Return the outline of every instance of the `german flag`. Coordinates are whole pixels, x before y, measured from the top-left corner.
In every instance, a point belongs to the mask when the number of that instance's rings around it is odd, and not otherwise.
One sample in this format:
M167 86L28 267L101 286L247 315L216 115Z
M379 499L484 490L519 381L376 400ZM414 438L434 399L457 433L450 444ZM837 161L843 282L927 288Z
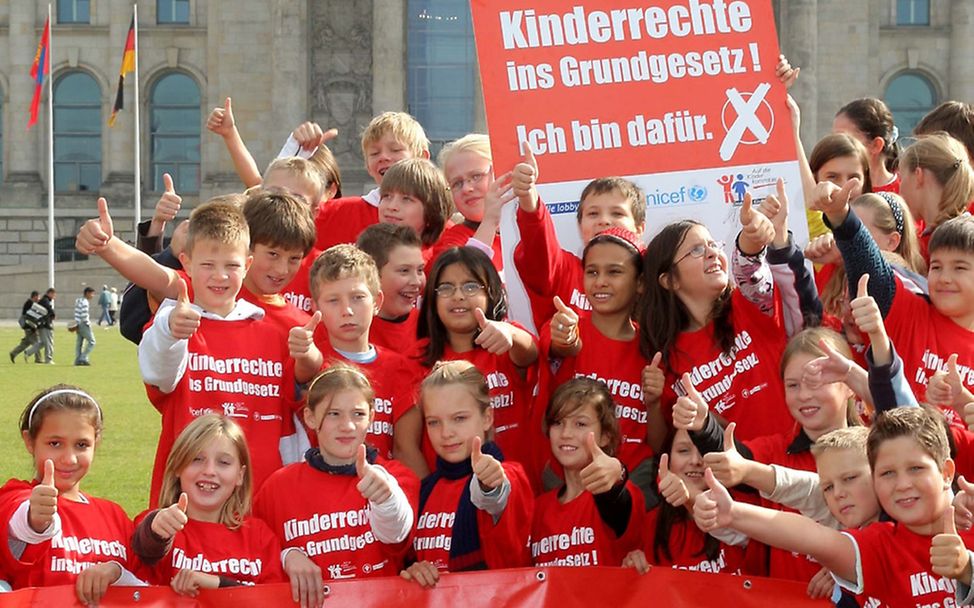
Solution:
M108 121L108 126L114 126L118 112L123 109L124 103L123 87L125 75L135 70L136 53L135 44L135 22L134 15L127 34L120 71L117 92L112 112Z

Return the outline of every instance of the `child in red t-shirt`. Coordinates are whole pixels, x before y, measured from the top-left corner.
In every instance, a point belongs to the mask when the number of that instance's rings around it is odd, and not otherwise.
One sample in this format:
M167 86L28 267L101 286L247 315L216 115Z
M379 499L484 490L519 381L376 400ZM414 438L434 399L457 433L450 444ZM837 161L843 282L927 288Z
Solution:
M421 399L428 437L437 455L436 469L421 484L419 516L413 540L414 563L400 573L402 577L429 588L435 585L441 572L452 572L529 566L531 562L527 549L534 501L531 487L521 465L506 458L490 439L493 417L485 376L468 361L440 362L423 382Z
M627 553L639 546L645 510L642 493L629 481L625 465L614 455L619 445L620 432L612 396L602 382L580 376L562 384L553 394L544 419L544 430L548 436L551 451L564 473L564 485L539 497L536 502L531 534L531 554L535 566L619 566Z
M323 599L322 575L332 580L380 576L393 576L401 570L403 557L409 548L418 495L418 481L411 471L394 460L386 460L364 443L374 415L374 396L367 377L356 369L343 364L336 364L322 372L309 386L304 414L305 424L315 432L319 447L307 450L304 462L293 464L275 473L257 494L254 501L254 514L270 526L284 548L282 563L290 579L294 600L305 606L320 606Z
M435 245L450 222L453 206L448 187L441 171L426 158L400 160L384 174L380 188L380 200L378 210L378 222L407 226L414 230L421 240L424 260L428 268L432 265L433 255L436 250Z
M133 528L131 521L118 504L81 493L80 484L90 469L103 429L103 411L91 396L77 387L59 384L41 392L28 405L21 415L19 429L33 461L35 476L32 481L10 479L0 490L0 570L9 575L13 589L74 584L81 605L97 604L110 585L145 585L134 574L141 566L129 546Z
M507 305L504 289L496 269L486 254L477 248L460 247L447 250L438 257L429 276L421 307L418 334L423 343L420 348L420 363L430 369L437 361L463 359L471 362L486 376L493 410L495 440L507 457L518 462L526 462L531 437L525 429L529 417L538 351L536 339L522 327L506 321Z
M209 414L193 421L179 435L167 460L159 502L169 507L145 512L138 517L133 542L134 552L150 570L149 583L171 586L177 594L195 597L200 589L282 582L284 578L280 564L280 543L264 521L250 517L252 474L246 440L240 427L229 418Z

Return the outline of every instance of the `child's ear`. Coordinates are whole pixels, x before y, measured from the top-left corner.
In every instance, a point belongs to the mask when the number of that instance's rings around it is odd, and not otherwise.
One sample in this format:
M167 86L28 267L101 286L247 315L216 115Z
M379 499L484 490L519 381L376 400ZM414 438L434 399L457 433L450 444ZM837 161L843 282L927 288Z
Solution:
M384 294L380 289L374 297L374 301L375 305L374 309L373 316L377 315L381 309L384 302Z
M921 167L917 166L914 170L914 176L916 180L918 187L923 186L925 182L925 176L926 178L925 170Z
M245 273L249 270L253 262L253 255L248 255L246 259L245 266Z
M665 289L672 292L675 288L675 282L672 278L669 272L663 272L658 277L658 281L661 286Z
M242 465L238 475L238 478L235 484L237 487L242 486L244 479L246 469L246 465Z
M885 145L885 140L881 137L874 137L867 148L868 152L872 155L881 153L886 144Z
M483 414L484 422L484 431L485 435L493 426L494 422L493 407L489 406Z
M34 452L34 441L27 429L22 432L22 438L25 446L28 452L33 456Z
M956 466L953 460L948 457L945 461L943 467L943 473L945 484L945 490L949 488L953 481L956 470Z
M426 159L430 159L430 153L428 149L421 151L420 157Z
M304 423L310 430L315 431L317 430L317 421L315 420L314 413L310 408L306 407L303 410L303 419Z
M191 258L184 252L179 252L178 257L179 261L182 266L184 271L188 276L192 277L192 273L190 265L191 263Z

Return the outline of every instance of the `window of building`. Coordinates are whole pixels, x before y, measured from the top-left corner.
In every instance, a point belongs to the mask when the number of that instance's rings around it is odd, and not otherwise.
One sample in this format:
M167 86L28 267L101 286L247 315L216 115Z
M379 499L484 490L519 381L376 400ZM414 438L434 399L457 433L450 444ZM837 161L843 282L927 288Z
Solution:
M189 24L190 4L189 0L157 0L157 24Z
M100 88L94 78L84 72L74 71L58 78L54 85L54 174L55 192L75 192L96 191L100 188L102 176L101 167L101 130L103 125Z
M930 4L929 0L897 0L897 10L896 19L897 25L904 26L926 26L930 24Z
M184 73L172 72L161 77L153 86L150 97L151 161L152 187L154 191L163 191L163 173L169 173L172 177L177 192L198 192L200 183L200 154L201 98L199 87L193 79Z
M932 83L922 74L915 72L903 72L893 78L887 86L884 99L894 117L895 124L902 136L909 135L919 120L938 103L936 91Z
M57 22L60 24L86 24L90 23L90 0L57 0Z
M408 0L407 60L407 100L409 111L423 126L433 145L433 156L442 144L473 131L476 108L477 73L476 54L469 3L452 0Z

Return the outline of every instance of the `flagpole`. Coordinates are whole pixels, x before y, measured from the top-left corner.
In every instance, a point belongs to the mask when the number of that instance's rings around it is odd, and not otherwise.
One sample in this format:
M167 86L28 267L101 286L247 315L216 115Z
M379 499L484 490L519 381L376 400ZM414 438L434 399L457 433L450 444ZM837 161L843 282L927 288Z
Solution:
M48 288L55 288L55 229L54 206L54 172L53 149L53 68L52 54L53 48L53 26L51 5L49 2L47 22L49 30L48 47L46 56L48 77L48 138L47 144L48 206ZM39 67L43 71L44 67Z
M138 239L138 226L141 221L141 164L140 145L141 139L139 77L138 61L139 57L138 46L138 25L137 2L133 5L134 79L134 111L135 131L134 154L135 164L134 171L135 193L135 211L134 215L135 225L135 238Z

